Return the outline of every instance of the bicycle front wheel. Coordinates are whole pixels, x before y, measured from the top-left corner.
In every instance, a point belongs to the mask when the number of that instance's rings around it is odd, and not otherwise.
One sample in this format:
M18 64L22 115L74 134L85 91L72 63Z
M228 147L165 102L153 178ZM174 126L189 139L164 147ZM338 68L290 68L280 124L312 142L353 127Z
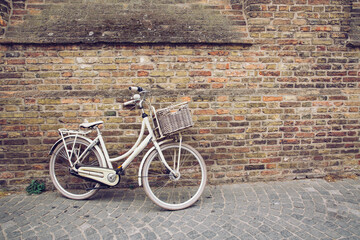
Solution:
M97 188L100 187L100 184L85 178L81 178L70 173L70 165L67 152L64 144L62 141L55 149L51 157L50 162L49 170L51 179L54 185L59 192L64 196L71 199L80 200L87 199L94 195L98 190ZM71 138L65 140L66 144L68 150L74 150L70 161L74 163L78 157L82 154L84 150L88 147L89 143L82 139L77 139L74 145L75 139ZM100 167L104 166L100 160L100 155L96 149L92 147L86 155L78 164L82 165Z
M163 208L170 210L177 210L187 208L196 202L200 197L205 187L207 179L206 166L202 156L192 147L186 144L181 144L181 148L179 143L170 143L161 146L161 150L167 163L176 173L176 175L172 174L164 165L160 158L158 151L154 150L146 160L142 174L143 178L142 180L145 191L147 195L154 203Z

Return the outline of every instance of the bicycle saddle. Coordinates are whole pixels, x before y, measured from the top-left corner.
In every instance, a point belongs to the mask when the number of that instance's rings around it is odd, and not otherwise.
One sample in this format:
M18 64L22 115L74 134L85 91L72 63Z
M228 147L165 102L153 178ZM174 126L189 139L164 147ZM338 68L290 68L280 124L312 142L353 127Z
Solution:
M80 127L85 128L92 128L101 124L103 124L103 121L95 121L97 122L85 123L80 124Z

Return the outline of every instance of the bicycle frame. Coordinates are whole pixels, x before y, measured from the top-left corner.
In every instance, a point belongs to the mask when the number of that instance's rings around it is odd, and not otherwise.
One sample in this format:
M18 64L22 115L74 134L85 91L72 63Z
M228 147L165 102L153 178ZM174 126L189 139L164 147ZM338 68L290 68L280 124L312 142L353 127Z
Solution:
M173 173L175 174L175 173L166 162L164 157L160 149L160 145L157 141L150 123L149 120L148 116L147 116L143 118L141 129L137 140L131 149L127 152L120 156L114 158L110 158L106 148L105 143L102 137L101 133L99 129L97 129L98 135L97 139L98 138L100 142L101 148L103 152L108 165L111 165L111 162L114 162L127 158L122 164L121 167L125 170L128 166L141 151L146 148L149 143L152 142L156 150L159 151L161 159L166 167ZM144 136L145 128L148 130L149 134L143 139ZM160 142L163 143L164 141Z
M175 165L174 162L174 170L169 166L164 157L160 148L160 145L171 141L173 140L165 140L158 142L151 126L149 118L146 114L143 118L140 133L137 140L131 149L122 155L114 158L110 158L106 147L105 142L99 129L96 127L97 133L97 137L93 140L83 137L80 138L86 139L89 143L89 145L77 159L74 163L69 162L73 168L87 153L91 148L96 147L99 142L100 148L97 148L105 161L106 166L111 169L113 168L111 163L126 159L120 167L124 171L134 159L140 153L147 147L150 142L152 142L154 146L148 150L141 161L138 174L139 178L139 186L143 185L141 181L142 175L142 169L146 159L152 151L157 150L159 154L161 160L166 168L175 176L177 176ZM75 139L79 137L79 135L75 134L74 135L70 135L67 137L74 137ZM143 139L145 131L146 128L149 134ZM73 149L69 154L67 155L72 156L73 154ZM62 136L62 140L65 141L63 134ZM180 158L180 151L179 156Z

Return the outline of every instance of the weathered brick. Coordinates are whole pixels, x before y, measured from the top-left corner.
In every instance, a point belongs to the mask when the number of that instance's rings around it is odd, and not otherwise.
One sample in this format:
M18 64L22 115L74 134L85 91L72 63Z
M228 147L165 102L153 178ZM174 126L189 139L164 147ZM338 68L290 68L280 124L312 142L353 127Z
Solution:
M308 3L312 5L326 5L330 4L330 0L309 0Z
M266 101L264 102L269 101L282 101L283 99L283 97L281 96L264 96L263 99L263 101Z
M145 65L133 64L135 65L131 65L131 69L134 70L153 70L154 68L154 66L152 65Z
M194 55L194 51L191 49L175 49L177 50L172 50L170 51L170 55Z
M56 78L60 77L60 73L58 72L41 72L43 73L38 73L36 74L36 78Z
M300 142L300 140L296 139L282 139L281 142L281 144L299 144Z
M21 78L23 74L21 73L0 73L0 79L11 78Z
M210 76L212 75L211 71L191 71L189 74L189 76L193 77L196 76Z
M11 140L5 140L3 141L4 145L24 145L28 143L28 140L26 139L15 139Z
M6 61L8 65L24 65L25 63L25 59L21 59L22 58L18 59L10 59Z
M170 77L175 75L176 74L172 71L151 71L150 74L150 76L155 77Z
M254 170L261 170L265 169L265 165L261 164L262 165L245 165L245 170L251 170L249 171Z
M60 98L56 99L47 98L45 99L38 99L38 104L45 105L56 105L61 104L61 100Z
M228 56L229 55L229 51L226 51L220 50L218 51L214 51L208 52L209 55L224 56Z
M92 68L95 70L115 70L117 69L117 65L113 65L110 64L106 65L96 65Z

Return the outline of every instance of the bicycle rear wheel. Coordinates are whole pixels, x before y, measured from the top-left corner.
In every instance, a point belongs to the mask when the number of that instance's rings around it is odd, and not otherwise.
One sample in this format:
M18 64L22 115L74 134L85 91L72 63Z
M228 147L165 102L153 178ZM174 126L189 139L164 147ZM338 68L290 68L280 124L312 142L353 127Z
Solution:
M177 210L187 208L196 202L200 197L205 187L207 179L206 166L204 161L200 154L192 147L186 144L181 144L181 149L179 143L170 143L161 146L161 150L169 166L176 171L178 165L179 167L176 177L165 167L160 158L158 151L154 150L145 161L142 174L142 178L144 189L147 195L154 203L163 208L170 210Z
M58 191L64 196L71 199L80 200L87 199L93 196L98 190L96 188L100 187L100 184L90 180L83 178L77 177L70 173L70 166L64 143L62 141L55 149L51 157L49 167L51 180ZM77 138L75 145L74 144L75 138L69 138L65 140L68 151L69 150L75 148L71 160L73 164L77 157L75 156L80 156L90 143L82 139ZM84 158L78 163L81 165L103 167L101 160L100 155L96 149L92 148Z

